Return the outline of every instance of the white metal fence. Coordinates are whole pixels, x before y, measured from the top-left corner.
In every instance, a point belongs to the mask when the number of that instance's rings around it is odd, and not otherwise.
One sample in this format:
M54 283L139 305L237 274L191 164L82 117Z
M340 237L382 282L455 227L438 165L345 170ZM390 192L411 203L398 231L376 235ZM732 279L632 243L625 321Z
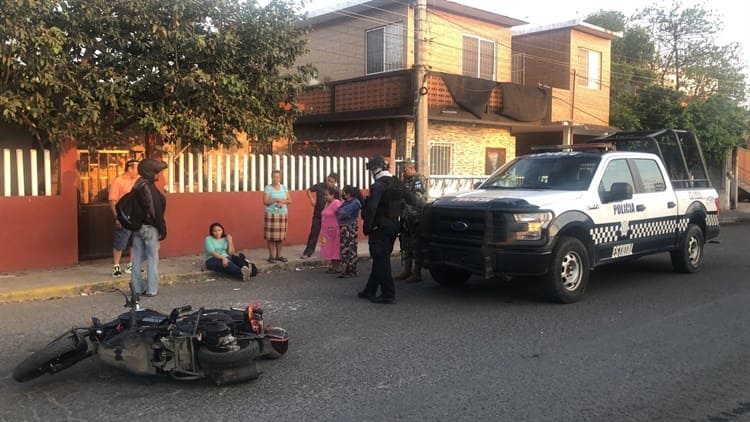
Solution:
M475 183L476 184L483 181L489 176L473 176L469 175L457 176L450 176L434 175L429 177L429 198L434 199L445 195L449 195L474 190Z
M371 180L365 166L367 161L365 157L300 156L288 155L271 155L239 153L229 153L217 151L207 154L183 153L169 160L168 179L165 188L170 192L176 193L193 192L231 192L262 191L266 185L271 184L271 171L280 170L282 175L282 182L290 190L305 190L314 184L322 181L331 173L338 173L340 186L351 185L361 188L368 188Z
M1 150L2 154L0 161L0 178L2 189L2 195L7 197L14 196L53 196L52 163L50 150L24 149L13 149L5 148Z
M339 186L350 185L365 189L369 188L372 180L366 168L367 157L357 157L271 155L221 152L217 151L206 154L183 153L169 160L168 177L165 187L171 193L198 192L231 192L262 191L265 186L271 183L271 172L278 169L282 172L282 182L291 190L304 190L321 181L332 172L339 173ZM1 149L0 174L0 185L4 197L54 195L52 171L53 165L50 150L22 149L7 149ZM487 176L444 176L436 175L430 177L430 197L434 199L441 196L471 190L476 182L484 180ZM81 176L81 184L88 178ZM121 170L118 164L114 169Z

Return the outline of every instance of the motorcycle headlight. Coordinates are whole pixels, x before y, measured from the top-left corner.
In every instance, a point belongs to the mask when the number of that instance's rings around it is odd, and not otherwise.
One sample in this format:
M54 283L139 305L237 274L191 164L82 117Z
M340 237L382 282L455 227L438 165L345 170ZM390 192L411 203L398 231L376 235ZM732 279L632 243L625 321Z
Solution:
M515 239L519 241L534 241L542 239L544 229L546 229L553 217L552 212L538 212L534 213L519 213L513 215L516 223Z

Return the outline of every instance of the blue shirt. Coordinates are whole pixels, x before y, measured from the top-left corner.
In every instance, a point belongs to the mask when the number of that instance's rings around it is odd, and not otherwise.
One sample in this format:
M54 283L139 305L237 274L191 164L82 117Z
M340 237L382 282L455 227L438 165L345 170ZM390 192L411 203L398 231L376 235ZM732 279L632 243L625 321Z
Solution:
M218 239L212 236L206 236L204 243L206 260L213 258L212 252L217 252L223 257L228 257L228 242L226 238L222 238Z
M356 223L359 216L359 211L361 208L361 204L359 200L355 198L346 201L338 208L336 212L338 221L340 225L344 225L354 223Z
M287 200L287 189L282 183L279 190L274 189L272 185L265 186L264 190L264 194L268 194L271 200L281 199L282 200ZM272 203L273 204L265 206L265 212L275 214L287 214L288 210L286 204L283 204L277 207L277 205Z

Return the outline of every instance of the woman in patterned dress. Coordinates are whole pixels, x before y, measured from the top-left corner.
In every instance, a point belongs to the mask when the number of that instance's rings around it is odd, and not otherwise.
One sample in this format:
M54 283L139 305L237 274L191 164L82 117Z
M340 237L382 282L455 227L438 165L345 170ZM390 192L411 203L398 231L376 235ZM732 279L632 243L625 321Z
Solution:
M288 226L288 212L287 205L292 202L287 189L281 182L281 170L274 170L272 173L272 183L264 188L264 192L263 199L265 207L264 220L264 238L266 239L269 253L268 262L273 263L277 261L282 262L288 262L287 258L283 257L281 253Z
M341 264L344 268L343 272L339 276L339 278L354 277L357 273L356 267L357 255L357 245L358 223L359 216L362 205L362 196L361 192L358 188L347 185L342 190L343 203L336 212L340 229L341 255Z

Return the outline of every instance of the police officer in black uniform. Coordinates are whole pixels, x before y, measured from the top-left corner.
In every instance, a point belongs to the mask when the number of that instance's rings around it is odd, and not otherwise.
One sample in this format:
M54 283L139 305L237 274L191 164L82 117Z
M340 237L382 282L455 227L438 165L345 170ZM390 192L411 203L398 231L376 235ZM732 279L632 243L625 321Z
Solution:
M359 298L368 299L374 303L395 304L395 288L394 281L391 271L391 256L400 226L399 219L403 197L403 190L389 189L390 185L394 183L401 184L399 180L388 172L388 164L383 156L377 156L370 159L367 164L367 168L372 174L375 180L370 189L370 193L363 210L363 233L368 236L369 253L372 259L372 267L365 289L358 293ZM381 290L381 295L377 296L378 286Z

